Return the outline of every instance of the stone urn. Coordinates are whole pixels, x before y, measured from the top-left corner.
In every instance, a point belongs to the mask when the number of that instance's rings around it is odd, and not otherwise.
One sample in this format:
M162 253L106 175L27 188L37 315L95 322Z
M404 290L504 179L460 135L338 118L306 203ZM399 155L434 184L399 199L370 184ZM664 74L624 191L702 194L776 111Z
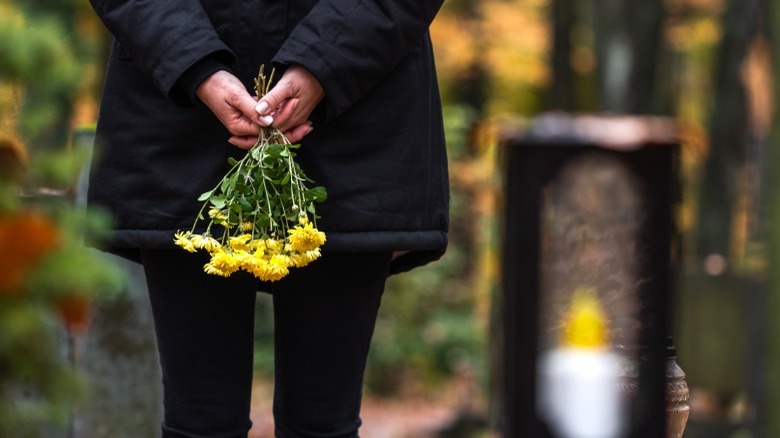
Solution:
M676 348L673 344L671 338L668 338L668 343L666 349L665 368L666 386L665 391L666 413L667 417L666 424L666 438L681 438L685 429L688 419L690 411L689 400L689 390L685 379L686 375L676 360Z
M665 369L666 438L682 438L690 413L689 398L689 390L685 379L686 375L676 360L676 348L673 344L671 336L667 341L664 369ZM623 347L617 349L624 353L619 391L629 399L637 394L639 387L639 360L631 349Z

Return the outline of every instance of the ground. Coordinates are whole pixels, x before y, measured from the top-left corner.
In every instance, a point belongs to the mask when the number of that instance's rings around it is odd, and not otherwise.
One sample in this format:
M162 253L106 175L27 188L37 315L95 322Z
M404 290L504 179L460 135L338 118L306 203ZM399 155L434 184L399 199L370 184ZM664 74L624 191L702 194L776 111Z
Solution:
M480 409L475 404L475 396L471 385L453 382L433 396L403 396L388 398L366 396L363 401L361 415L363 422L360 435L366 438L440 438L440 432L450 425L466 410ZM273 438L273 419L271 413L272 385L264 380L255 381L251 415L253 426L248 438Z

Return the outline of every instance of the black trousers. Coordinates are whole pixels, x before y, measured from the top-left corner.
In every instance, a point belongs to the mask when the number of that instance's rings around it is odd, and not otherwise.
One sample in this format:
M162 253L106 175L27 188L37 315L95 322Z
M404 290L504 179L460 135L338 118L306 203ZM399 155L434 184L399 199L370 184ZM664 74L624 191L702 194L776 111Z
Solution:
M391 258L391 253L327 253L320 259L303 268L294 269L280 282L265 285L244 272L225 278L205 274L202 269L206 257L177 250L144 250L142 257L148 283L163 374L164 410L163 437L245 437L251 426L249 418L253 364L253 336L256 292L260 290L273 292L275 331L275 374L274 415L277 438L356 437L361 422L359 414L365 363Z

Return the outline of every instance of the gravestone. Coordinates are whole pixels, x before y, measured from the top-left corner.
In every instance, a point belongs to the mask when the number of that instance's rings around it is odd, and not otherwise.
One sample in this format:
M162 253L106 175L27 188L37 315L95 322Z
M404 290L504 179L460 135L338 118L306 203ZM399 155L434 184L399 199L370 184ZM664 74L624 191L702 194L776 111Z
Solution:
M73 438L133 438L158 436L162 419L162 397L161 378L153 322L144 273L141 265L103 252L101 256L111 260L125 271L127 280L125 290L115 298L97 304L93 310L91 325L85 333L70 343L77 370L85 376L85 395L82 402L75 410L69 434ZM95 134L90 130L79 130L74 137L75 147L91 150ZM88 169L85 169L76 189L76 203L83 205L85 201Z

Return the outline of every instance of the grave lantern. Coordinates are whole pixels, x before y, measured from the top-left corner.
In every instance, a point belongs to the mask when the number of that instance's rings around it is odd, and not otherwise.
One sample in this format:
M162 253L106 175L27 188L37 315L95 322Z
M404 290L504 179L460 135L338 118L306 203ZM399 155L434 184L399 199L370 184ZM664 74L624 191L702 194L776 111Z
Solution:
M502 270L501 316L500 381L499 414L503 438L536 437L586 438L637 437L666 437L665 369L669 334L675 235L672 217L678 198L678 147L674 125L669 119L655 117L571 115L556 113L541 115L522 129L504 132L500 139L504 168L504 208Z

